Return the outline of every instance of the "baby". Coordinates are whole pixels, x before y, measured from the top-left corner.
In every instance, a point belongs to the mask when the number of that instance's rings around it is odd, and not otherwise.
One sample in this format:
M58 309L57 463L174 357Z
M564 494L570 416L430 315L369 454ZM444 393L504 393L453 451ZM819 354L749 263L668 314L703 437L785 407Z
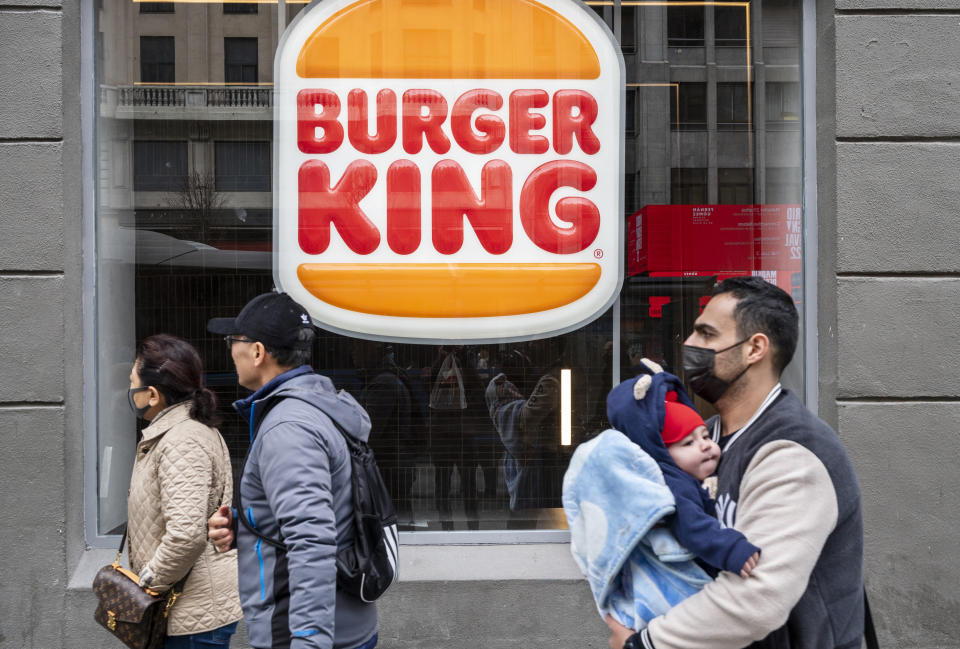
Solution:
M720 570L727 570L746 578L756 566L760 550L735 529L723 527L714 515L715 503L701 483L715 471L720 457L720 449L711 439L704 421L693 408L680 380L665 372L655 373L655 380L645 377L629 380L615 387L607 397L608 417L612 426L638 445L659 464L665 483L674 496L676 509L664 522L679 542L697 557L698 564L714 578Z

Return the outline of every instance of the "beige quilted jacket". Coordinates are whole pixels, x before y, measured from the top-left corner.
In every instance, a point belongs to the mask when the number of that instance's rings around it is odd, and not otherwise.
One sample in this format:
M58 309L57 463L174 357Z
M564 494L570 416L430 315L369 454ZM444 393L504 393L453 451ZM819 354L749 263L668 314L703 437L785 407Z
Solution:
M232 498L232 473L229 455L225 443L217 430L190 418L188 402L171 406L160 413L143 432L132 473L128 504L129 563L136 574L146 565L154 576L152 586L164 590L179 581L192 568L182 594L170 612L168 635L183 635L213 630L242 618L238 594L236 550L218 554L207 539L207 519L222 504L230 505Z

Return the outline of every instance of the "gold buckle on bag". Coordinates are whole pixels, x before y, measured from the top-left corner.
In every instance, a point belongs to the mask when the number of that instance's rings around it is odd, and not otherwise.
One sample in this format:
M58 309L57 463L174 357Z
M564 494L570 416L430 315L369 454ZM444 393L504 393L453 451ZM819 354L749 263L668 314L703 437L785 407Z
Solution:
M115 631L117 625L116 614L112 611L107 611L107 628L111 631Z
M164 612L164 617L167 617L170 609L175 603L181 593L171 589L171 593L167 600Z

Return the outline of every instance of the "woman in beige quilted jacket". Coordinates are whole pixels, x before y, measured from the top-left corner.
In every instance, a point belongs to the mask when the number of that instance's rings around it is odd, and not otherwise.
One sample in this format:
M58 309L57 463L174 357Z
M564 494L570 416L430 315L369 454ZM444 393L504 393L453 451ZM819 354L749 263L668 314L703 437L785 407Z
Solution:
M150 422L144 429L142 440L138 445L128 499L128 531L130 564L145 586L165 591L187 576L180 596L170 611L165 649L227 648L242 614L238 595L236 550L218 554L207 538L207 519L222 505L231 505L233 481L229 453L216 427L215 396L203 386L202 363L195 349L182 339L160 333L141 342L131 374L128 400L137 416Z

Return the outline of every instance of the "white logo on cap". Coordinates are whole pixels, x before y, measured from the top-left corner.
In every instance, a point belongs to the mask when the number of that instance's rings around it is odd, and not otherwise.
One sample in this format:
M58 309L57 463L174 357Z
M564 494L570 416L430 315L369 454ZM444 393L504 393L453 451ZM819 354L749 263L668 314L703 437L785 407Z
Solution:
M309 324L309 318L307 314L306 313L302 313L301 315L301 319L303 324Z

